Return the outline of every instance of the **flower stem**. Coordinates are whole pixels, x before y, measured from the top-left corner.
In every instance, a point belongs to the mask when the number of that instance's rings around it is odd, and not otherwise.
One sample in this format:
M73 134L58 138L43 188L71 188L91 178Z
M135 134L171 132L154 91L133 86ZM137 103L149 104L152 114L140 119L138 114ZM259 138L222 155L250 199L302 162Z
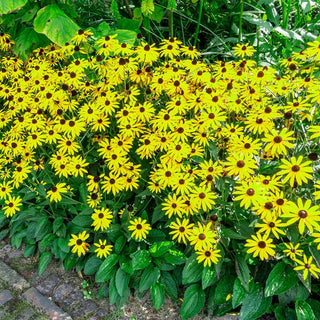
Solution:
M194 42L194 46L196 46L198 41L198 37L200 26L202 14L203 6L203 0L200 0L199 8L199 12L197 24L195 36Z

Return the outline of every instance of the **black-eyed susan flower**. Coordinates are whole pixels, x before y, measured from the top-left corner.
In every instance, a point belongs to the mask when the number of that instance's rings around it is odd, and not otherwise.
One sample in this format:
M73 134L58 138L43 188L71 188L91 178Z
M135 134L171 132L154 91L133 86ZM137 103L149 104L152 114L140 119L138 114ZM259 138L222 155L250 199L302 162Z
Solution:
M234 51L233 52L235 56L240 56L238 57L244 58L246 56L251 57L256 50L251 46L250 47L249 43L245 43L247 44L238 44L234 47L233 48Z
M67 183L57 183L56 185L52 186L50 190L47 192L47 196L45 197L49 198L50 202L60 202L62 199L62 194L66 194L68 191L66 184Z
M206 224L201 224L203 223L198 222L198 225L194 227L190 236L189 235L190 244L194 246L195 250L209 249L215 246L216 240L216 234L214 230L212 228L212 223L210 222Z
M211 189L204 185L200 187L196 187L190 195L190 196L194 201L197 205L199 209L201 209L206 212L206 211L210 210L215 203L216 196L214 192Z
M247 247L251 247L247 250L247 253L253 253L253 257L257 257L259 255L260 259L262 260L266 260L270 257L268 256L273 256L276 254L273 248L277 247L273 244L272 243L272 239L268 238L268 237L265 233L263 236L259 233L255 234L257 235L252 235L251 239L247 239L246 242L248 242L244 245Z
M314 264L312 263L313 257L311 256L308 258L304 253L303 257L303 261L301 261L297 259L294 261L296 262L300 265L296 267L295 266L294 270L301 271L303 270L303 279L306 280L309 274L312 274L315 278L319 279L319 277L318 273L320 273L320 269Z
M290 218L286 223L288 226L298 221L299 234L303 234L306 226L310 232L313 232L313 229L320 229L320 223L319 225L320 217L320 211L318 206L312 206L312 201L309 199L304 202L301 198L297 198L297 203L291 202L289 203L290 207L289 206L288 212L282 215L283 218Z
M210 268L212 263L217 264L221 255L219 254L220 250L219 249L207 248L208 249L203 249L195 252L199 255L198 256L197 259L198 263L203 263L205 268L208 265Z
M259 203L263 203L264 199L264 193L263 189L260 185L260 184L252 182L242 182L240 185L236 186L235 190L233 194L237 196L233 200L237 201L241 200L240 205L241 206L245 207L245 209L247 209L252 205L259 205Z
M234 153L228 157L226 163L225 161L226 171L227 171L229 175L238 176L240 180L247 178L249 178L254 172L257 166L257 164L255 160L252 156L253 155L247 156L243 153Z
M296 260L296 256L302 256L304 250L300 249L299 250L300 244L299 242L297 245L295 245L292 243L291 242L289 243L284 242L284 246L285 245L287 249L284 249L283 252L286 253L287 256L291 258L289 259Z
M174 215L176 215L180 217L181 218L184 213L184 201L182 197L174 193L173 195L168 195L168 196L164 201L162 204L163 210L168 217L169 218L170 218Z
M285 232L284 231L280 229L280 227L284 227L287 224L283 223L280 219L272 218L274 219L263 219L263 221L264 223L254 225L256 226L254 227L261 228L256 232L259 233L264 233L268 238L270 234L271 232L278 240L279 238L279 234L284 235L285 235Z
M312 179L312 177L311 173L313 172L312 167L310 167L311 161L302 162L303 158L303 156L299 156L298 158L294 157L291 158L290 161L283 159L281 160L282 164L278 167L283 170L277 171L277 175L285 175L283 180L283 184L289 181L291 187L293 187L296 181L297 185L301 185L308 182L308 180Z
M22 206L22 200L19 195L15 197L16 196L9 195L5 201L5 206L1 209L3 210L6 217L11 217L19 211L20 211L20 207Z
M94 243L94 245L98 248L93 252L95 252L98 258L106 258L112 251L113 246L111 245L107 245L107 240L103 240L99 239L99 243Z
M135 240L139 240L146 239L147 235L152 228L151 228L150 224L147 223L147 220L142 220L141 217L139 217L132 220L130 220L130 226L128 226L129 231L132 231L131 237L137 239Z
M12 185L11 187L12 182L10 181L4 181L0 183L0 199L6 199L11 193L13 189Z
M286 155L287 153L287 148L294 148L295 146L294 144L289 141L295 140L295 138L291 136L295 133L293 131L289 131L285 128L283 129L282 129L280 133L273 129L269 134L267 133L263 139L262 137L262 141L268 143L265 148L265 152L270 152L271 155L277 157L281 155Z
M72 251L72 253L78 253L76 254L80 257L83 253L84 256L85 254L88 250L90 245L84 241L89 238L90 235L85 231L82 231L84 232L77 234L79 235L71 234L71 238L69 241L68 246L73 246Z
M171 229L173 229L174 230L168 233L172 235L172 238L173 240L177 238L177 239L179 243L182 242L187 245L187 241L185 240L189 240L189 236L191 235L194 224L192 223L190 223L189 219L183 218L185 219L181 220L178 218L177 217L176 222L172 222L169 227Z

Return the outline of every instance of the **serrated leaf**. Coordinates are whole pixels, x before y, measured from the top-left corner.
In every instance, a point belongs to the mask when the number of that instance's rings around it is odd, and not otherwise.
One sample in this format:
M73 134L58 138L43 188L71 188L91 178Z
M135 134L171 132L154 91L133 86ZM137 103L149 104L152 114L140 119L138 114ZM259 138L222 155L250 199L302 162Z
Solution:
M38 271L40 276L41 276L46 269L52 258L52 253L48 252L43 252L39 260Z
M198 263L196 259L196 254L194 254L190 256L185 265L182 274L182 284L187 284L199 281L202 277L202 275L203 265Z
M39 10L36 17L34 21L34 28L36 32L45 34L51 41L60 46L66 45L64 43L70 42L72 38L76 35L80 27L71 19L55 4L51 4Z
M180 310L180 314L182 318L183 319L187 319L192 317L199 313L203 307L205 302L205 294L199 284L193 284L186 289L184 296L182 305Z
M0 14L6 14L10 12L20 8L24 6L28 1L29 0L0 0Z
M314 314L311 307L310 306L306 301L302 301L298 300L295 304L295 308L298 320L314 320L315 318Z
M187 260L186 256L180 251L175 249L171 249L164 255L164 259L168 262L175 265L182 264Z
M268 297L273 295L277 295L285 292L295 285L298 281L299 280L296 272L291 267L287 265L283 262L279 262L275 266L270 273L266 282L265 292L265 296Z

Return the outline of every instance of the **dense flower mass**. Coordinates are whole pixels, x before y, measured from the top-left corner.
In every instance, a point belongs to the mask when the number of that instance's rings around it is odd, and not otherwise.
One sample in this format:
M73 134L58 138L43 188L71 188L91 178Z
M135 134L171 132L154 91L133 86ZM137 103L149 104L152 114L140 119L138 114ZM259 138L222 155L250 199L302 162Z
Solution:
M314 43L290 61L300 68L257 66L253 60L245 59L256 51L249 44L235 46L234 51L239 60L210 62L202 58L195 48L185 46L175 38L164 40L159 47L142 42L134 46L118 42L115 35L105 37L96 41L96 55L89 55L88 39L92 34L88 32L75 37L73 42L63 47L51 46L35 50L25 64L10 51L11 46L0 38L1 50L7 54L1 59L0 90L0 200L3 205L2 210L7 217L17 215L28 206L28 201L33 200L55 216L66 205L75 206L62 214L62 220L74 219L68 230L73 253L84 256L89 249L89 242L96 247L94 251L99 258L107 258L118 238L109 238L108 230L115 229L130 242L147 243L149 236L161 235L168 240L176 241L179 246L190 245L198 256L196 260L206 266L223 262L225 255L223 240L225 227L241 220L248 227L247 240L242 250L265 261L276 254L279 259L286 255L296 263L295 270L302 270L304 279L310 274L318 278L319 270L305 254L308 244L319 243L320 215L316 202L319 198L319 178L314 170L318 165L319 135L319 80L314 75L318 70L320 56ZM311 239L300 246L288 232L294 225L300 234Z

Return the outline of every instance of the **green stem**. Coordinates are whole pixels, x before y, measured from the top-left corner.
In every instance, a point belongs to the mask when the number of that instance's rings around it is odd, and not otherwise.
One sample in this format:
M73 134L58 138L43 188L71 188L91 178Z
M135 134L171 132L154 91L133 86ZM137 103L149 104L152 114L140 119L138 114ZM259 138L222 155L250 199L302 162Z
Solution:
M170 37L173 37L173 10L168 10L168 19L169 29L169 33Z
M203 0L200 0L199 9L199 14L197 24L195 36L194 42L194 46L196 46L197 45L198 37L200 26L202 14L203 6Z
M242 25L243 9L243 0L241 0L240 5L240 14L239 29L239 43L243 42L242 41Z

